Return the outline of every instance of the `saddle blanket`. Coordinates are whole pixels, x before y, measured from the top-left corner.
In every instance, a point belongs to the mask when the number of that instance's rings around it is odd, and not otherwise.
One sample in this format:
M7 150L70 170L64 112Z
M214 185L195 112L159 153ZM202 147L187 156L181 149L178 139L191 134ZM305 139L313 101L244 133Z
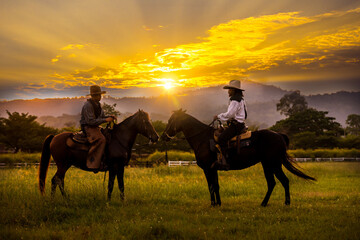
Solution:
M236 136L231 139L230 142L234 142L234 141L247 139L251 137L251 133L253 132L249 131L246 131L246 132ZM215 135L214 133L214 138L217 143L218 141L218 135Z

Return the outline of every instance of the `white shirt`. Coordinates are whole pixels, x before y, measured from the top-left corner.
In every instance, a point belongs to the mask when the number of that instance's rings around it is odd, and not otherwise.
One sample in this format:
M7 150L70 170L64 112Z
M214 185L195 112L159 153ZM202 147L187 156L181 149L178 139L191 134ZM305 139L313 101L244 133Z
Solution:
M231 100L229 105L228 108L227 112L219 114L218 117L220 121L227 121L230 119L234 119L239 122L242 123L245 121L245 111L246 105L244 100L242 100L239 102L235 100Z

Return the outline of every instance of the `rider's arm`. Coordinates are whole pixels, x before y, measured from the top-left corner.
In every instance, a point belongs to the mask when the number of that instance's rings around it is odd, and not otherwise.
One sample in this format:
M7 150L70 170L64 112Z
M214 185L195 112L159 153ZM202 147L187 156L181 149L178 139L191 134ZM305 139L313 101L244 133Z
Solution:
M82 114L84 118L84 124L92 126L98 126L103 123L107 122L107 118L103 117L103 114L102 114L97 118L95 118L95 115L94 110L91 104L89 103L90 104L85 104L82 110Z
M239 103L240 102L232 100L234 101L230 101L230 104L229 104L227 112L219 114L218 116L219 120L224 121L226 121L230 119L235 117L235 114L239 107Z

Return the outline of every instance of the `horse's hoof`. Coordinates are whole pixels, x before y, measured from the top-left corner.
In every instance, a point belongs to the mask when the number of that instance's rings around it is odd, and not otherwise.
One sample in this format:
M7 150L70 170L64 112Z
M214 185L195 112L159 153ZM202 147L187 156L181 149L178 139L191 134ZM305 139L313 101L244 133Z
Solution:
M267 205L267 203L261 203L262 208L263 207L266 207Z
M290 201L285 201L285 205L289 206L290 205Z

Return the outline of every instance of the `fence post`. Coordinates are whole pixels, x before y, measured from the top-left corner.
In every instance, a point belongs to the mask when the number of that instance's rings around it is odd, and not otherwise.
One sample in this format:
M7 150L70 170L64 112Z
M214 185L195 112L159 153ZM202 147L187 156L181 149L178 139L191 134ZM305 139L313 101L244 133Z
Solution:
M169 162L168 159L167 144L166 141L165 144L165 158L166 162Z

